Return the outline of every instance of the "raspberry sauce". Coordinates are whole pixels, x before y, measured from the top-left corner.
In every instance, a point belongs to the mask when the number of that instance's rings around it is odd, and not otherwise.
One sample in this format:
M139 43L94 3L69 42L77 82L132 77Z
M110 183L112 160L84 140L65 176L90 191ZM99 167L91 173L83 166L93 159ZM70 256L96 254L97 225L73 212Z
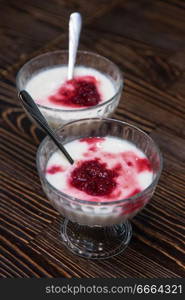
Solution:
M101 100L100 94L98 91L97 87L98 83L95 77L91 76L80 76L82 77L77 77L71 80L66 81L57 91L57 93L49 97L49 101L57 105L61 105L71 107L86 107L98 105Z
M55 165L53 165L47 169L46 172L47 173L53 175L59 172L63 172L63 168L61 166Z
M85 142L90 145L92 144L96 144L96 143L105 141L105 138L101 137L89 137L91 138L87 137L89 138L84 138L80 139L80 142Z
M127 197L129 198L136 195L137 194L141 192L141 189L137 188L135 188Z
M150 162L143 152L142 152L132 144L125 140L115 138L109 137L86 137L70 142L70 146L68 149L72 156L76 157L75 165L69 166L61 160L61 156L54 155L54 159L50 162L50 166L55 166L57 161L65 170L55 177L55 172L60 171L60 169L54 168L47 173L49 180L51 179L52 183L65 193L76 197L83 200L94 201L110 201L126 199L136 195L141 192L151 183L153 176L153 170Z
M102 142L106 139L102 137L92 137L90 138L84 138L80 139L80 142L86 142L88 145L89 146L88 151L94 152L98 151L98 149L97 144ZM87 155L88 157L88 152Z
M101 196L110 195L116 186L115 177L118 177L117 176L116 172L107 168L105 163L100 163L98 159L94 159L94 160L85 161L80 164L80 166L74 169L71 175L71 182L70 180L71 185L80 190L85 192L90 195L95 196Z
M132 151L127 151L123 153L122 154L122 160L126 162L128 167L133 168L135 168L137 173L140 173L145 171L152 172L152 168L150 162L147 158L143 158L139 157Z

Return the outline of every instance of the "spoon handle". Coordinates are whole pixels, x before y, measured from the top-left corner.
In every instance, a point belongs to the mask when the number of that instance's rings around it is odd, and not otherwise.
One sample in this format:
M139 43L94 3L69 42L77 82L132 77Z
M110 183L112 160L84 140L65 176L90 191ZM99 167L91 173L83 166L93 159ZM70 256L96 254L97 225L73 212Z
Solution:
M19 97L25 109L44 130L50 137L58 147L63 153L69 162L73 165L74 161L66 150L63 146L58 140L59 140L58 136L55 134L49 126L46 120L40 111L38 107L32 98L27 92L23 90L19 93Z
M69 26L69 51L68 70L68 80L71 80L73 77L75 63L76 59L76 55L78 47L80 34L81 30L82 21L80 13L75 12L70 15Z

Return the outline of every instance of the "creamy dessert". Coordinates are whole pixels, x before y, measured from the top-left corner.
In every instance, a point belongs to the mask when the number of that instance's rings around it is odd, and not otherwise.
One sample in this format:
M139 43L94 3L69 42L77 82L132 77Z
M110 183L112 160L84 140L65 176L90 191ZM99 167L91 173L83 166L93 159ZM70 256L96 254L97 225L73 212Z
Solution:
M72 141L65 145L66 149L76 162L71 166L60 151L54 152L49 159L46 167L45 174L47 181L59 191L69 196L71 199L75 198L89 202L81 205L80 210L76 208L75 202L70 205L65 206L60 200L54 203L61 212L65 215L81 224L94 225L108 225L117 224L134 215L145 205L148 199L144 198L140 198L134 202L127 200L119 206L114 206L114 201L127 199L140 193L150 185L154 178L154 174L150 162L143 152L133 144L125 140L109 136L101 138L97 137L84 138ZM104 202L110 202L110 205L100 205ZM92 208L92 203L97 204Z
M59 67L54 67L40 72L31 78L28 82L25 88L35 100L37 104L48 107L52 108L71 109L82 108L86 108L102 103L107 100L113 97L115 93L115 89L113 83L110 78L96 70L92 68L81 66L75 68L74 79L70 80L67 80L67 66L63 66Z
M110 114L110 110L106 110L106 107L100 108L99 104L102 104L113 97L116 93L116 89L113 82L110 77L109 77L95 69L82 66L77 66L75 69L74 78L71 80L67 80L67 66L64 65L59 67L54 67L40 71L31 77L26 84L25 88L39 106L42 112L51 124L53 128L68 121L82 118L89 117L106 116ZM115 107L111 106L112 111ZM83 109L89 109L88 112Z

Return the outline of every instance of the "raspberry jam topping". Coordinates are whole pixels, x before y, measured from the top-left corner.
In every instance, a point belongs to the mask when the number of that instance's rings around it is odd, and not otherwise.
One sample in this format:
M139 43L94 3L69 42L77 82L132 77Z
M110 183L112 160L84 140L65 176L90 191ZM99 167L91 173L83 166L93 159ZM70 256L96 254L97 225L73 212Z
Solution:
M58 90L57 93L49 97L49 101L53 103L58 105L62 105L72 107L87 107L97 105L101 100L101 98L97 88L97 80L92 76L82 76L71 80L66 81Z
M129 198L136 195L137 194L141 192L141 189L137 188L136 188L126 197Z
M151 172L152 170L151 165L148 159L144 158L139 158L141 159L137 159L137 165L138 171L139 173L144 171L148 171Z
M97 144L102 142L105 141L105 138L101 137L92 137L88 138L83 138L78 141L82 142L86 142L87 143L89 147L88 150L92 152L96 152L98 151Z
M75 153L79 148L79 156L77 157L75 165L63 167L62 162L56 158L47 170L48 179L53 175L52 183L56 181L58 187L63 192L83 200L92 201L111 201L125 199L132 197L143 191L152 181L153 175L153 169L151 164L147 157L140 151L132 145L125 141L117 141L116 139L104 137L99 137L95 136L82 138L77 141L73 141L73 146L69 149ZM124 207L124 210L132 211L134 208L132 201L129 207ZM63 172L61 170L58 166L62 166ZM55 172L57 173L55 178ZM57 160L58 164L55 163Z
M146 158L142 158L137 156L134 152L130 151L127 151L123 153L122 156L123 161L125 161L126 162L128 167L135 168L136 172L139 173L146 171L151 172L152 172L152 169L150 161Z
M105 141L105 138L101 137L89 137L91 138L87 137L89 138L82 138L81 137L80 142L85 142L90 145L92 144L96 144L96 143Z
M63 170L63 168L62 167L57 165L54 165L50 167L46 170L46 173L54 175L55 174L59 172L62 172Z
M85 161L80 164L80 166L74 169L71 175L71 182L70 180L71 185L80 190L85 192L90 195L97 196L101 196L110 195L116 186L116 183L114 179L118 176L116 172L112 170L106 168L106 164L104 163L100 163L97 158L93 160Z

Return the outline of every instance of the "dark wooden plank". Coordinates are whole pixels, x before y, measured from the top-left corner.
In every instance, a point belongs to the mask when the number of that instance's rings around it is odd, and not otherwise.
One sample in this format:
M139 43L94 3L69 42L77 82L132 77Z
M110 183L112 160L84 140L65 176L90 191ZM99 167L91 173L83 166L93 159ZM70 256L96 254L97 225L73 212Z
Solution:
M65 269L69 275L77 278L80 277L104 277L108 278L125 277L159 277L157 276L166 277L179 277L176 272L172 272L167 269L165 265L161 265L161 263L149 258L150 255L142 254L142 251L140 251L140 247L146 248L139 241L136 246L133 247L135 236L133 239L130 246L120 255L105 261L98 261L86 260L81 258L77 256L72 255L62 244L60 240L59 230L60 226L60 220L58 219L53 224L47 231L43 232L41 236L30 243L30 246L40 251L48 259L50 258L54 263L58 265L58 268L62 270ZM143 265L147 266L146 267L143 273Z
M15 8L8 5L3 5L1 13L0 24L1 28L1 32L0 36L1 40L0 65L0 69L6 69L6 67L10 65L26 55L39 48L45 43L56 37L64 29L58 30L52 27L47 26L29 14L21 10Z
M142 0L138 1L128 1L121 3L108 13L102 18L98 18L93 22L91 24L91 28L98 30L102 30L110 33L122 35L134 40L144 42L152 46L156 46L168 50L172 50L176 51L185 46L184 33L185 35L185 14L184 9L176 5L174 1L165 1L159 0L155 1ZM184 5L182 0L180 4Z
M184 71L178 81L173 84L169 89L169 93L173 95L173 96L175 95L178 99L179 100L178 107L182 107L184 102L185 92L184 85L185 87L185 73ZM182 67L183 65L183 61L185 61L185 54L184 57L182 61L181 62Z
M156 141L160 148L163 154L164 158L164 165L165 169L169 172L173 172L174 174L178 174L183 180L185 177L185 139L181 137L177 136L173 133L172 132L168 132L164 126L164 129L161 125L157 130L152 131L150 135ZM185 198L185 190L184 192L184 200Z
M1 258L0 265L3 271L7 272L6 273L5 277L37 277L35 278L44 277L55 277L53 276L67 277L65 273L59 273L57 267L53 266L51 262L49 265L44 256L42 256L40 252L32 250L28 245L24 245L23 243L19 243L16 238L8 229L4 229L3 234L1 238Z
M70 13L74 11L78 11L82 13L84 23L89 22L96 15L100 16L101 15L116 5L121 0L110 0L108 6L106 0L96 0L92 3L90 2L86 6L86 0L74 1L59 1L55 0L51 1L40 1L35 0L31 1L27 0L14 1L16 0L1 1L0 24L1 29L0 34L1 43L0 60L0 70L4 70L12 64L16 63L20 59L24 58L27 55L40 48L45 44L54 39L61 34L68 31L68 21ZM67 42L66 46L60 45L60 47L67 48Z

